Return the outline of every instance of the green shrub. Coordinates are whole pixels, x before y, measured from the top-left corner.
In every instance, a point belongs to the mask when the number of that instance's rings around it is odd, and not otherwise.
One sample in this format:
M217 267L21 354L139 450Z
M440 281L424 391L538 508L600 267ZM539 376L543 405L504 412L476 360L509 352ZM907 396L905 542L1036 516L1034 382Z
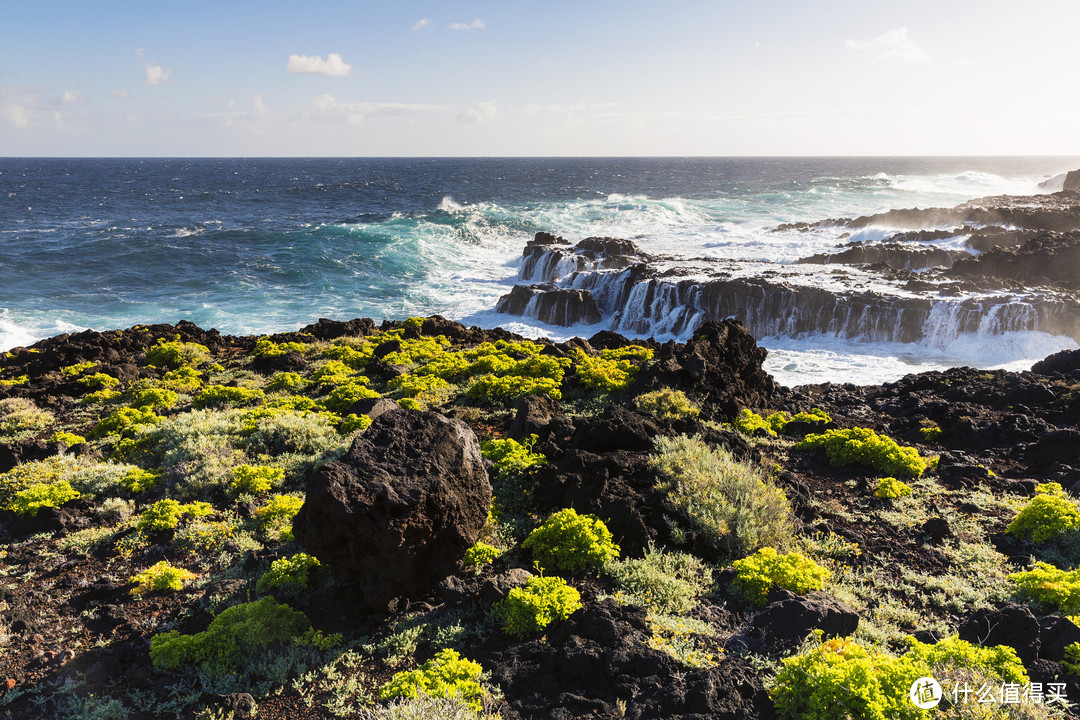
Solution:
M1064 614L1071 615L1080 613L1080 569L1069 571L1061 570L1047 563L1037 561L1034 570L1010 574L1006 578L1016 584L1019 591L1034 600L1059 607Z
M121 485L131 493L140 493L155 489L161 485L163 478L162 473L135 467L128 471L120 481Z
M244 493L249 493L253 494L266 492L279 485L284 481L285 473L282 469L264 466L240 465L232 470L229 486L229 493L235 496Z
M923 643L911 638L907 639L912 648L904 656L925 663L936 670L953 668L982 670L1003 682L1024 685L1028 683L1029 679L1023 664L1012 647L1003 645L987 646L976 645L953 636L931 644Z
M909 485L892 477L885 477L879 479L874 493L875 497L886 499L896 499L911 495L912 491Z
M88 361L86 362L71 365L60 368L61 375L67 378L73 378L94 367L98 364L93 362Z
M71 447L75 445L86 443L86 439L79 435L64 431L58 431L49 439L53 442L63 442L66 446Z
M362 431L367 429L373 421L368 415L360 415L350 414L343 418L337 429L339 434L346 435L356 431Z
M119 380L116 378L104 373L99 372L81 378L77 381L79 385L90 390L112 389L119 385Z
M640 411L648 413L664 419L672 419L696 417L700 414L700 409L691 402L684 392L668 388L665 388L638 396L635 400L635 405Z
M0 400L0 440L15 440L19 435L39 432L55 422L55 418L51 412L39 409L31 400L20 398L7 398Z
M466 566L478 566L492 563L497 558L501 555L501 550L482 542L478 542L466 550L463 561Z
M926 442L934 442L942 433L942 429L939 427L933 426L935 427L923 427L918 430L920 432Z
M496 475L502 476L513 475L518 475L525 472L534 466L547 463L546 459L542 454L532 452L532 448L538 438L535 434L530 436L520 443L512 438L485 441L481 443L482 455L493 462Z
M279 372L274 374L266 388L271 391L288 391L292 392L302 389L307 383L299 374L292 372Z
M205 502L197 502L181 505L177 500L165 499L156 502L142 513L136 525L139 530L146 532L158 532L174 528L178 525L181 518L186 515L194 518L207 516L213 512L212 506Z
M277 530L283 540L292 540L292 535L291 523L293 518L303 505L304 499L286 495L273 495L267 503L256 511L255 517L264 530Z
M1035 489L1035 496L1020 511L1005 530L1022 539L1038 543L1046 542L1080 529L1080 512L1058 483L1042 483Z
M801 553L795 552L780 554L770 546L759 550L754 554L732 563L738 574L732 584L734 589L749 602L759 606L764 606L769 591L774 585L798 594L804 594L812 590L820 590L830 575L829 571Z
M1075 642L1068 645L1064 648L1064 656L1062 664L1069 673L1080 676L1080 643Z
M461 657L454 649L443 649L416 670L397 673L393 678L380 689L379 694L381 699L390 699L403 697L416 698L422 695L443 698L452 698L462 701L474 710L479 711L486 693L479 681L483 671L480 664Z
M508 376L484 375L473 382L466 391L466 397L481 403L488 404L504 403L528 395L546 395L554 399L562 399L560 387L562 383L550 378L526 378L514 376Z
M924 662L912 657L893 657L880 653L871 653L847 637L829 640L802 654L782 660L783 666L770 692L779 718L786 720L835 720L839 718L854 720L929 720L931 712L917 708L908 697L909 688L920 677L932 676L931 668Z
M476 710L460 700L449 698L434 698L422 694L415 698L399 698L386 705L378 705L362 709L358 720L500 720L501 715Z
M648 607L662 614L684 614L689 612L697 605L697 598L707 592L712 581L712 573L708 566L695 556L680 552L666 553L651 547L642 559L613 560L603 568L613 578L620 589L620 599Z
M178 336L176 341L166 341L162 338L158 339L157 343L146 351L145 364L152 366L171 369L176 369L182 366L197 366L209 362L211 358L209 349L201 344L181 342Z
M496 622L500 623L506 633L514 637L523 638L540 634L551 622L564 620L581 607L579 592L560 577L532 577L525 586L512 589L507 597L493 606L492 615Z
M160 383L161 387L180 393L192 394L203 386L202 374L193 368L188 366L183 366L165 373Z
M185 569L172 566L165 559L131 578L130 581L138 586L131 590L130 594L138 596L151 591L181 590L185 581L193 579L198 575Z
M174 631L154 636L151 640L150 656L154 666L161 670L173 671L188 669L198 669L211 676L222 676L234 671L241 662L275 642L287 642L302 636L311 626L304 614L276 602L270 598L263 599L230 607L213 619L206 631L193 635L184 635Z
M82 397L78 402L79 405L102 404L114 401L122 396L121 392L113 390L102 390L89 393Z
M349 381L334 388L323 401L323 405L329 410L335 413L340 413L344 412L355 403L360 400L380 397L379 393L367 387L358 381Z
M522 547L530 551L542 566L574 571L600 566L619 555L619 547L612 540L612 535L603 522L593 515L580 516L572 507L557 512L529 534Z
M308 344L295 342L288 342L276 343L266 338L257 341L255 347L252 352L252 356L259 358L276 358L281 357L290 352L297 352L303 354L311 347Z
M407 398L415 400L420 409L441 405L449 399L451 386L449 382L437 376L431 375L422 375L404 374L390 380L386 387L399 398Z
M161 387L147 387L136 390L132 393L132 399L130 406L135 408L146 409L170 408L176 403L178 396L175 391Z
M741 557L763 546L782 546L789 542L793 526L793 518L790 504L783 492L771 482L763 468L736 461L724 448L711 448L700 439L682 436L677 438L658 438L656 444L657 454L650 459L650 464L660 474L660 487L666 493L669 506L689 517L696 540L726 556Z
M733 422L734 427L743 434L750 436L764 433L770 436L777 436L777 431L768 420L746 408L743 408ZM778 417L778 413L770 417Z
M256 588L258 592L263 593L272 590L282 590L287 592L298 593L306 588L311 570L321 565L319 560L312 556L304 553L298 553L287 557L273 561L270 569L259 578Z
M824 450L833 466L859 465L869 467L891 476L920 477L929 464L914 447L898 445L894 440L866 428L828 430L824 433L807 435L802 441L795 445L795 449L807 449Z
M89 434L89 438L100 438L113 435L129 438L141 428L157 424L161 420L153 411L128 407L120 407L99 421Z
M603 350L599 356L589 356L579 349L574 349L571 354L578 380L587 388L598 389L607 392L613 392L625 389L636 375L640 366L653 358L653 350L639 346L633 345L622 348Z
M203 390L195 399L193 404L195 408L200 409L211 407L218 407L226 405L243 404L249 404L261 398L263 394L260 390L241 387L236 387L217 385L212 385Z
M4 508L21 515L34 515L43 507L58 507L71 500L80 497L80 493L74 489L66 479L55 483L39 483L15 492L11 500Z

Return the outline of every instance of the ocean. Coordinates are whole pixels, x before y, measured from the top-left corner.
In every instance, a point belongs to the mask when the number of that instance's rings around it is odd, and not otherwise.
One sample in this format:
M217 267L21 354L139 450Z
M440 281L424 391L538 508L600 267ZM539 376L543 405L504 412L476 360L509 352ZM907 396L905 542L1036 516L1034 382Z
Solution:
M293 330L321 317L393 319L435 314L486 327L501 326L529 336L590 336L608 323L566 328L493 312L497 302L519 279L522 246L538 231L548 231L574 242L592 235L630 239L645 252L679 258L717 258L784 266L852 239L836 228L804 232L769 232L779 224L872 214L893 208L951 206L983 195L1045 193L1038 184L1080 167L1080 158L621 158L385 159L0 159L0 350L60 333L185 319L235 335ZM996 333L991 330L914 343L863 342L823 333L758 338L770 352L766 367L785 385L821 382L881 383L910 373L959 365L1023 369L1051 352L1078 346L1072 338L1037 332ZM883 238L888 228L866 228L855 239Z

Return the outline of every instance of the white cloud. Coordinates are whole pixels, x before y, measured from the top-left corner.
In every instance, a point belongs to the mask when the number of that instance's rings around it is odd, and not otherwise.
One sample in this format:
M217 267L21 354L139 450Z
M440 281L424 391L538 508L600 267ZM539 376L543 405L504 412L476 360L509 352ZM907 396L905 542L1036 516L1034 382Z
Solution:
M126 89L119 89L113 91L109 93L109 97L115 99L122 99L131 97L131 92Z
M351 102L339 101L329 94L324 93L313 99L309 107L301 116L300 120L345 121L351 124L357 124L369 118L396 117L433 112L443 110L443 106L426 104L365 102Z
M44 97L38 89L26 86L0 86L0 120L7 124L16 128L23 129L41 125L43 121L42 115L40 111L46 103Z
M144 48L139 48L135 50L135 55L141 59L144 59L146 56L146 52Z
M152 65L148 65L145 70L145 77L148 85L153 86L169 82L172 70L167 70L160 66Z
M60 102L63 104L71 105L80 103L83 99L80 93L70 91L65 91L61 97Z
M845 44L845 49L857 51L866 51L874 53L873 62L894 61L912 63L925 62L930 59L921 48L908 37L907 27L900 27L888 30L878 37L867 40L848 40Z
M321 56L307 56L294 54L290 55L287 67L287 72L296 73L319 74L334 76L348 76L351 71L351 65L344 62L340 54L331 52L324 61Z
M483 29L487 26L482 19L477 18L471 23L450 23L449 28L453 30L463 31L467 31L475 29Z
M497 101L489 101L479 103L472 107L458 112L456 116L457 120L462 123L485 123L495 119L497 112Z
M431 21L426 17L419 20L412 26L412 30L417 30L421 29L430 25Z

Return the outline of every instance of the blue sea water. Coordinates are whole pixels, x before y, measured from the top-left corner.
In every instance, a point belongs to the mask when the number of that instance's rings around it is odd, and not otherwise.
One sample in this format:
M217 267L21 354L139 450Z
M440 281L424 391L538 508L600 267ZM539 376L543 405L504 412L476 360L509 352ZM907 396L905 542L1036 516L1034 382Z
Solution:
M104 329L184 319L228 333L262 333L293 329L320 318L399 318L436 313L468 323L560 337L594 333L598 328L553 328L492 312L498 298L514 285L521 249L537 230L551 231L574 241L590 235L631 238L649 253L787 262L835 246L837 237L828 233L780 234L767 231L780 223L865 214L900 207L950 206L981 195L1038 192L1038 183L1080 166L1080 158L1006 158L236 159L0 159L0 349L20 345L54 334L87 328ZM879 382L916 370L959 364L1018 366L1073 342L1060 338L1012 338L1013 348L974 346L960 353L920 346L880 347L823 337L763 339L772 351L769 368L784 382L838 381Z

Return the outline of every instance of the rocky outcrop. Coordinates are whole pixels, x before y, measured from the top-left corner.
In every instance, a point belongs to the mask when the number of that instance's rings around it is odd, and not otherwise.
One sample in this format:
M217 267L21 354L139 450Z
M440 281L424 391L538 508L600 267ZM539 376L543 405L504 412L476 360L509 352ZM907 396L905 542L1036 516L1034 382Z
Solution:
M490 508L491 489L475 435L464 423L433 413L402 411L381 414L341 459L323 465L308 478L306 501L294 520L294 533L299 542L343 579L356 583L363 604L375 610L397 597L414 597L427 592L453 571L466 549L474 543Z
M1009 279L1025 286L1047 284L1076 289L1080 283L1080 230L1066 233L1045 233L1016 248L995 248L981 255L958 260L950 271L949 276L968 278L986 276Z
M776 649L797 647L815 629L822 631L824 638L845 637L855 632L859 623L858 613L849 606L822 592L813 592L805 596L798 596L786 590L775 588L770 591L766 607L754 616L749 629L751 635L759 635L769 647Z
M818 254L798 260L802 264L876 264L881 263L897 269L916 270L934 267L951 267L954 261L965 254L955 251L950 251L935 247L913 247L893 242L877 244L857 244L835 253Z
M1080 170L1069 171L1064 180L1062 188L1063 191L1080 191Z
M546 323L566 327L581 323L594 324L601 320L601 314L590 292L586 290L560 288L550 284L525 286L517 284L511 292L500 299L495 312L534 317Z
M566 241L549 233L539 232L526 246L523 252L520 276L523 280L537 282L551 282L561 277L575 272L622 269L630 265L648 260L648 256L641 252L632 242L622 239L589 237L572 246Z

